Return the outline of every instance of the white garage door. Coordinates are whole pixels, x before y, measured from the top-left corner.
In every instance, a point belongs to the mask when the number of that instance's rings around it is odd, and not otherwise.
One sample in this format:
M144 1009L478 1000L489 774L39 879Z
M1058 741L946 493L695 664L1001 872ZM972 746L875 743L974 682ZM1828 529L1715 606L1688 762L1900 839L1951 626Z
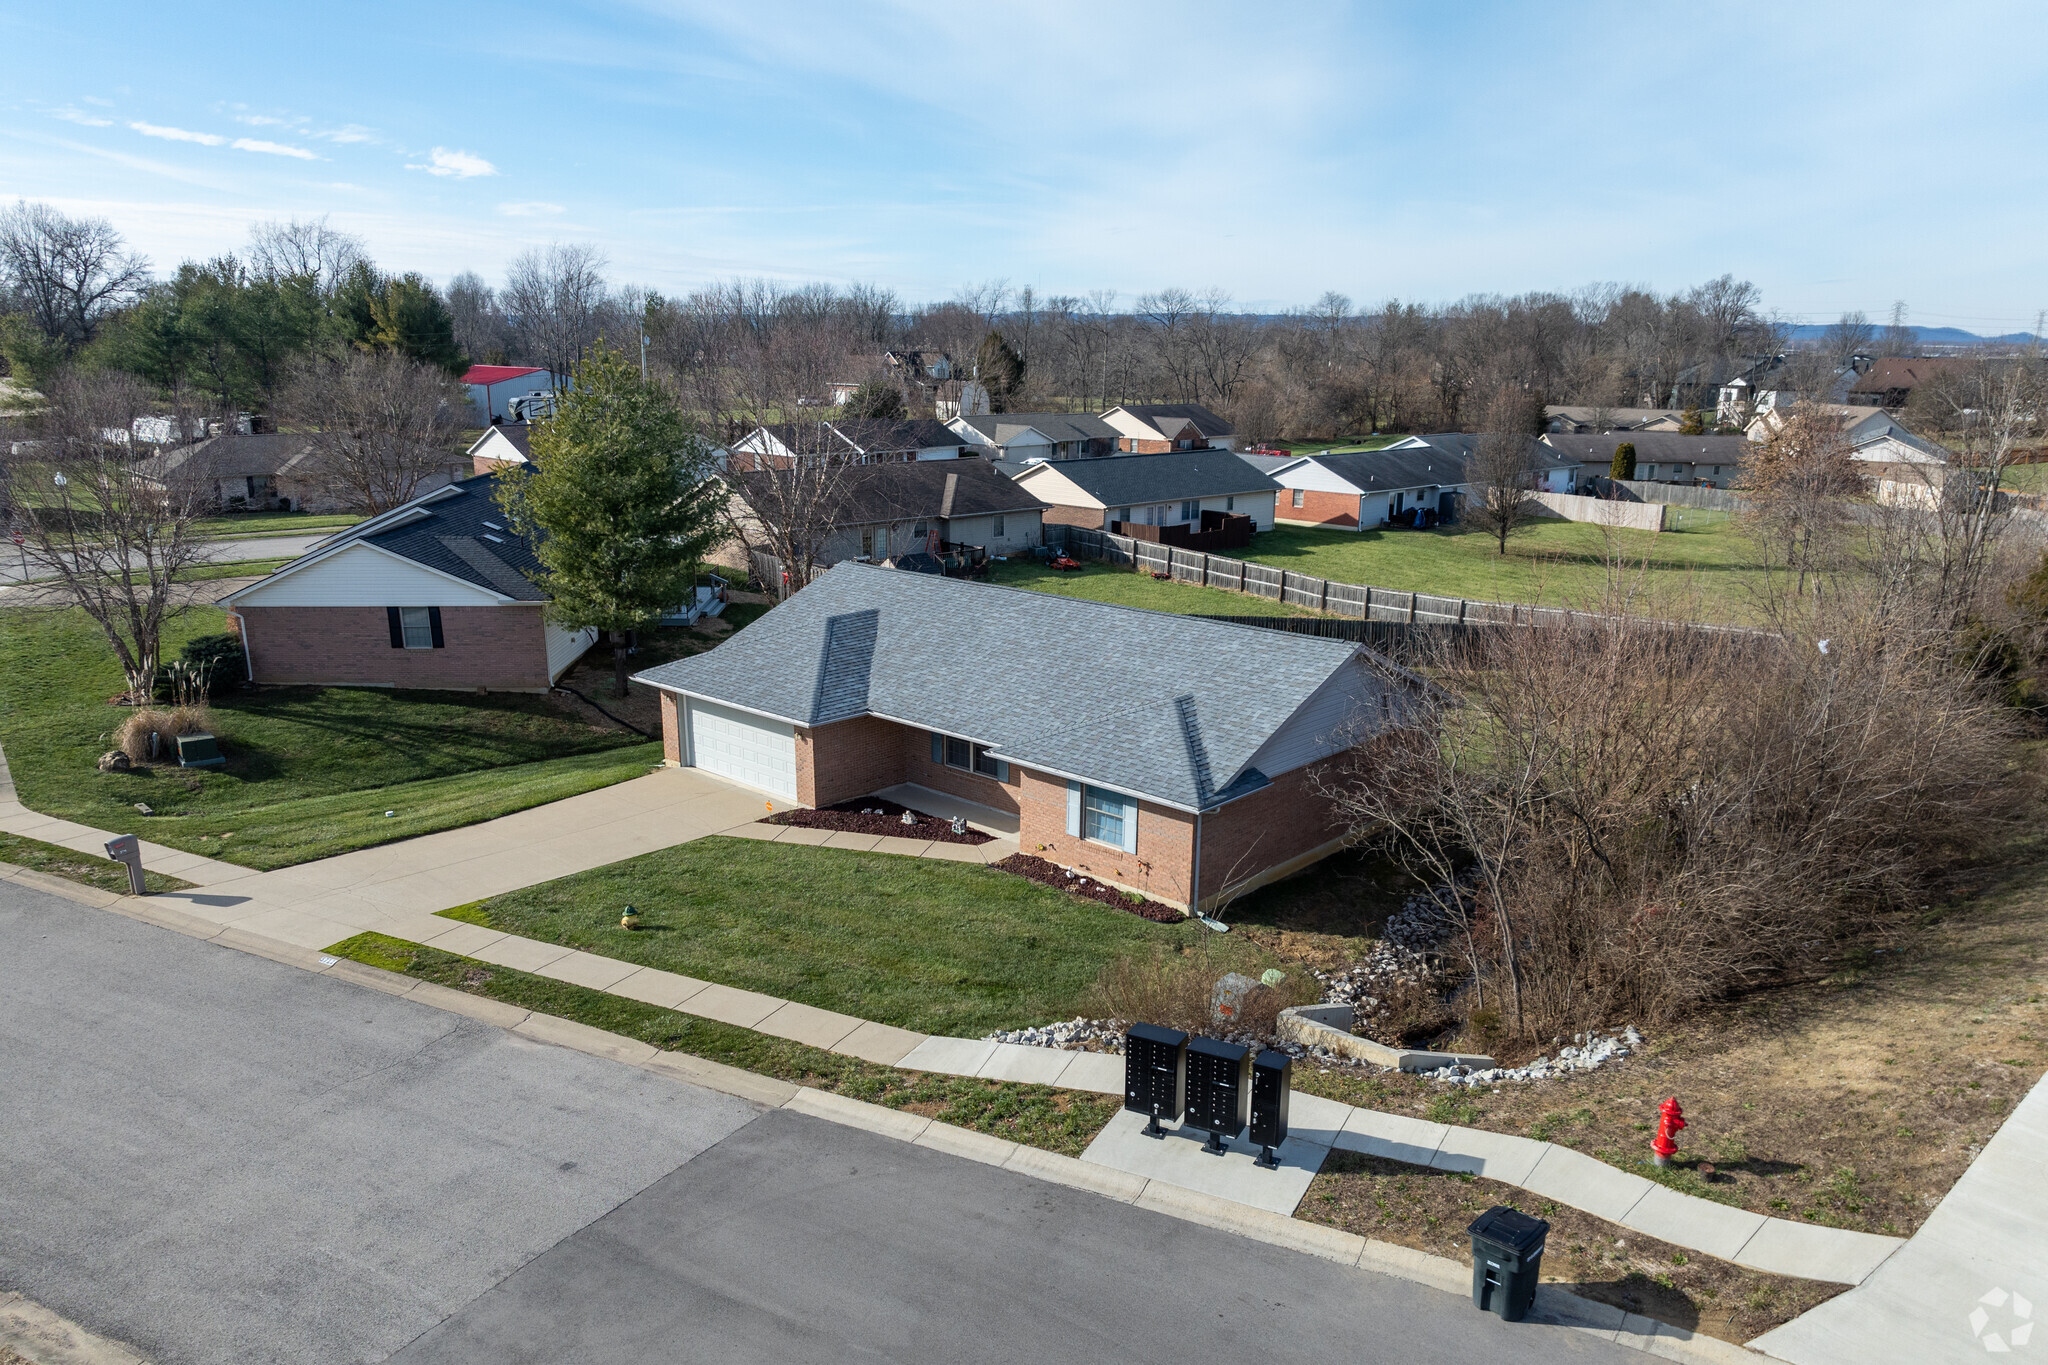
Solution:
M768 792L789 801L797 801L794 739L792 725L692 699L688 701L691 764L711 772Z

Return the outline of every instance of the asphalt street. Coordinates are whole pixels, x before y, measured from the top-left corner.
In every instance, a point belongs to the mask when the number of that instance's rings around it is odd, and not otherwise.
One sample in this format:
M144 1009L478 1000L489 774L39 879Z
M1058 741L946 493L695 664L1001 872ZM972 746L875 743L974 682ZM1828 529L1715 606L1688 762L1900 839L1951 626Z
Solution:
M314 534L218 539L204 542L204 561L210 563L218 563L295 558L335 532L331 530ZM28 579L44 579L50 576L49 569L24 559L12 544L0 537L0 583L18 583L24 581L24 569Z
M0 882L0 1283L158 1361L423 1362L1155 1361L1622 1362L1643 1357L1562 1328L1498 1323L1457 1296L1342 1267L944 1154L696 1088Z

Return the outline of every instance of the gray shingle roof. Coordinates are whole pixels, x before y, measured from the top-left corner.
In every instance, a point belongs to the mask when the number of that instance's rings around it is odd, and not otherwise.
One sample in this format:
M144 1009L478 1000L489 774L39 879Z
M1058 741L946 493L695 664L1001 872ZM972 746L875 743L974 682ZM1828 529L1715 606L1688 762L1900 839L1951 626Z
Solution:
M496 472L458 481L410 506L418 515L371 519L325 540L308 554L324 554L340 546L360 541L519 601L547 601L547 595L536 585L543 572L530 544L510 528L494 500Z
M831 517L837 525L893 524L900 521L944 517L958 518L999 513L1042 511L1050 505L1013 481L987 461L972 456L955 459L895 462L846 467L839 488L839 504ZM779 476L771 472L743 471L726 476L738 482L758 482ZM952 494L949 504L946 494L950 483Z
M1401 490L1430 486L1454 487L1466 482L1464 460L1457 456L1429 446L1366 452L1345 452L1312 456L1311 460L1363 490L1374 492Z
M1027 413L965 414L960 420L989 440L1006 443L1027 428L1034 429L1057 443L1095 439L1112 440L1120 434L1100 417L1089 414Z
M1271 478L1231 451L1212 449L1145 455L1124 455L1049 463L1038 467L1056 471L1109 508L1268 491L1280 486Z
M1234 426L1201 404L1122 404L1121 410L1156 426L1160 419L1178 418L1192 423L1205 438L1234 435Z
M1353 644L845 562L710 652L651 668L636 680L811 727L868 713L988 744L1002 759L1189 809L1202 809L1267 783L1267 776L1248 766L1258 749L1334 674L1368 652Z
M1609 466L1617 446L1625 442L1633 444L1640 462L1706 462L1732 465L1739 462L1752 445L1744 435L1706 435L1688 436L1673 432L1610 432L1598 435L1554 433L1543 438L1545 443L1589 465Z

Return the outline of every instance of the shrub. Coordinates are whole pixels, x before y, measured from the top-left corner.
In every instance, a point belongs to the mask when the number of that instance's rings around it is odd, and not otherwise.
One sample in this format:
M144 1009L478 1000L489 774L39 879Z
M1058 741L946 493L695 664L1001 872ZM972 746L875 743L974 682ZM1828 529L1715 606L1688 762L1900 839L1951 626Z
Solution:
M1094 989L1095 1012L1101 1017L1156 1024L1193 1033L1214 1035L1220 1028L1211 1015L1211 996L1217 980L1232 968L1213 960L1206 951L1184 954L1160 953L1122 957L1105 968ZM1271 1040L1277 1036L1277 1017L1283 1008L1312 1001L1318 994L1313 977L1298 972L1276 987L1256 986L1244 994L1237 1017L1227 1027L1227 1032Z
M1610 478L1617 481L1630 480L1635 479L1637 459L1635 447L1630 441L1617 444L1612 460L1610 470Z
M211 723L210 713L203 703L198 705L182 705L166 709L148 707L136 709L123 722L116 733L116 745L133 763L151 762L150 744L152 735L157 736L156 761L176 762L176 735L209 731Z
M240 683L246 677L246 663L241 638L235 631L194 637L182 647L179 661L200 670L207 693L211 694Z

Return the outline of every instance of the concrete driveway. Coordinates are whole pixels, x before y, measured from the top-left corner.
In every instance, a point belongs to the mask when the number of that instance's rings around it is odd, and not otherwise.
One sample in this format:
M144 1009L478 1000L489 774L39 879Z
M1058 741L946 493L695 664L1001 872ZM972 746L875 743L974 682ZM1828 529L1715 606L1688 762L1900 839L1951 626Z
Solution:
M1463 1300L784 1110L768 1111L633 1068L524 1041L482 1024L0 883L0 1251L0 1283L165 1365L187 1362L524 1361L1174 1361L1630 1361L1641 1357L1563 1328L1500 1324Z

